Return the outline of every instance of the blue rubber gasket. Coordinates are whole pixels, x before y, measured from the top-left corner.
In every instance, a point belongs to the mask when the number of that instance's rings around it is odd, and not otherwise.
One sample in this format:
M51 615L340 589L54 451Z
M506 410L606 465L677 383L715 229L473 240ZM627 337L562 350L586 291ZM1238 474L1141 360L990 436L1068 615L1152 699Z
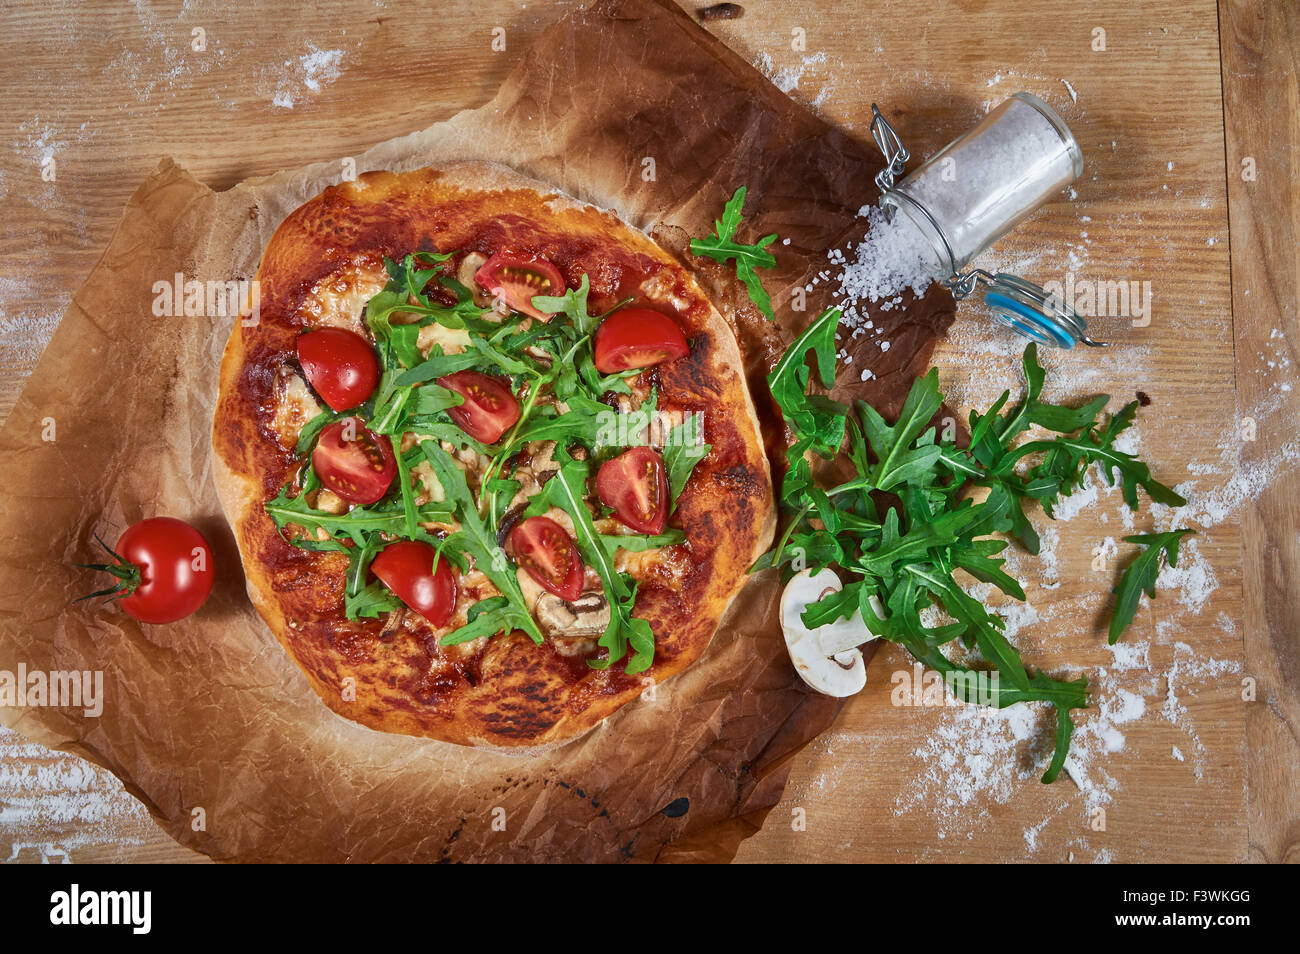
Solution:
M986 291L983 297L984 303L1000 321L1032 340L1048 345L1053 345L1070 350L1076 341L1069 332L1041 312L998 292Z

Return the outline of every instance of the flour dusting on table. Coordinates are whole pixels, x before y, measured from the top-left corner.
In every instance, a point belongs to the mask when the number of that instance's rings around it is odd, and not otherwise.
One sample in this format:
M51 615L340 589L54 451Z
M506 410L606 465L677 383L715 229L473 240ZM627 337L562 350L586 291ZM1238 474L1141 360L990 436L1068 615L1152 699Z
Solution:
M0 853L0 861L74 862L77 849L93 846L125 847L144 843L144 834L154 827L147 810L126 793L120 781L111 773L73 755L49 750L6 728L0 726L0 842L8 854Z
M309 44L307 52L294 59L285 60L280 68L274 70L275 88L272 98L272 106L280 108L291 109L308 94L319 94L323 86L338 79L341 74L344 51L339 49L321 50Z

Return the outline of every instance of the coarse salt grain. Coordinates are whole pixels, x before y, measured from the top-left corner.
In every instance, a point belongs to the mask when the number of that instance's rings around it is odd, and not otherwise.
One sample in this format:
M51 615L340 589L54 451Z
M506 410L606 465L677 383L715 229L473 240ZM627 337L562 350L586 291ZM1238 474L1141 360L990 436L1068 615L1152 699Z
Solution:
M865 206L858 214L868 222L867 234L857 246L850 261L843 249L833 249L828 256L833 265L840 266L841 270L834 278L838 283L837 296L844 315L841 325L852 333L862 329L874 329L874 324L858 306L867 303L901 304L903 293L909 291L918 297L924 293L933 279L933 251L920 231L904 216L898 215L890 222L884 211L875 206ZM833 274L826 273L829 281Z

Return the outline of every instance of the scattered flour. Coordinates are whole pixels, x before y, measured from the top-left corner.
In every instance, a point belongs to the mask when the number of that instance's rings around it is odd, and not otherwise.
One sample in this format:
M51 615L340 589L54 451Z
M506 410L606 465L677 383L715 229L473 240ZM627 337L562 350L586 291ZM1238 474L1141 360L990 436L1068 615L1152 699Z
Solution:
M9 855L0 861L39 860L45 862L71 862L76 849L91 846L140 844L152 824L146 808L126 794L120 782L112 774L72 755L51 751L6 728L0 727L0 843L9 846Z
M286 59L277 74L276 86L272 101L273 107L291 109L304 98L304 93L318 94L323 85L335 81L341 74L341 65L345 54L341 49L321 50L309 44L307 53L301 55L296 59Z
M1112 645L1108 645L1107 649L1112 653L1113 660L1112 669L1119 672L1141 669L1151 672L1150 651L1150 641L1133 642L1127 643L1122 641Z
M0 278L0 337L5 345L0 359L0 369L9 374L27 374L34 366L71 300L71 295L39 281L22 282L7 278Z
M1229 478L1221 484L1201 491L1198 479L1176 485L1175 490L1189 501L1184 507L1175 508L1154 505L1152 509L1158 526L1165 528L1209 528L1228 520L1248 501L1255 499L1272 483L1278 472L1300 459L1300 443L1294 440L1283 444L1271 453L1266 453L1257 459L1227 462L1227 466L1193 467L1194 471L1220 476L1226 472ZM1228 439L1234 441L1233 452L1239 455L1241 444L1233 438Z
M785 94L798 89L806 71L813 66L827 64L827 55L823 50L803 57L798 65L784 68L777 68L771 55L765 51L759 54L757 65L758 69L771 80L774 85Z
M1204 609L1211 595L1218 588L1218 580L1213 568L1201 554L1196 537L1185 537L1180 543L1177 568L1164 562L1157 578L1157 594L1176 591L1177 602L1193 615L1198 614Z
M1228 674L1240 673L1243 667L1238 660L1222 660L1200 656L1186 642L1178 641L1174 645L1174 659L1165 677L1166 685L1165 697L1160 712L1166 721L1178 727L1187 735L1193 750L1193 772L1198 780L1204 777L1203 759L1206 749L1188 717L1188 708L1183 696L1195 694L1195 686ZM1174 757L1179 761L1185 761L1182 752L1175 748Z
M1038 557L1039 565L1040 585L1045 589L1057 589L1060 584L1060 574L1058 549L1060 542L1060 532L1057 527L1048 525L1039 530L1040 549Z
M942 725L913 751L919 766L918 774L896 801L894 811L898 815L921 808L937 817L941 837L970 832L987 813L987 805L1009 802L1024 782L1032 778L1037 766L1023 764L1025 753L1042 749L1044 706L1028 703L998 710L975 706L965 706L946 710Z

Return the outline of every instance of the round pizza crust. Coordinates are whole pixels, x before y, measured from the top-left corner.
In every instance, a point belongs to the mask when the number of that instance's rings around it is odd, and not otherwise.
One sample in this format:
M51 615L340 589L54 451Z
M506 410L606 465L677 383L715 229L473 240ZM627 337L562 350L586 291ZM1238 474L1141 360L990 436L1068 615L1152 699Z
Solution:
M642 233L611 214L497 164L467 161L404 173L372 172L323 191L287 217L270 240L259 267L260 313L256 323L236 322L224 353L213 430L216 486L236 536L252 603L329 709L374 729L517 752L549 748L587 732L653 685L686 668L703 653L753 561L770 546L776 521L771 478L735 337L684 267ZM499 635L465 647L438 647L439 632L411 612L396 631L385 631L384 620L348 621L343 613L344 556L296 549L282 538L262 507L302 466L277 430L277 405L285 376L296 369L295 337L323 320L356 320L373 287L357 276L375 276L384 256L399 260L414 250L491 253L499 249L541 254L557 265L571 288L586 274L591 282L590 311L596 315L633 291L640 300L672 307L693 347L689 356L652 370L662 408L701 412L710 453L697 465L669 524L685 531L688 541L641 560L635 615L649 620L657 638L654 665L642 674L627 675L622 662L602 671L517 633ZM321 314L323 288L356 314Z

